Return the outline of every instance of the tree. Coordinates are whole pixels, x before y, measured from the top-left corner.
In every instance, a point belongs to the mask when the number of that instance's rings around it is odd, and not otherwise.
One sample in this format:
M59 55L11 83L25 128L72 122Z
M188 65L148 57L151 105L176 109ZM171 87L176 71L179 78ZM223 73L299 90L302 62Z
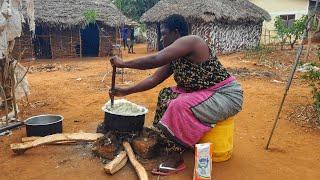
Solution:
M136 21L139 21L140 18L144 12L145 12L155 5L159 0L112 0L112 1L126 16L131 18Z
M290 43L292 49L294 45L297 41L298 40L303 38L303 34L306 24L308 18L306 17L308 16L302 16L300 19L296 20L293 24L289 29L290 35L290 40L291 42Z
M295 43L302 38L302 37L305 27L307 19L307 16L303 16L299 19L295 20L293 24L289 26L286 25L282 19L278 16L275 21L275 29L276 27L278 37L281 39L281 49L288 39L291 47L292 48L293 48Z
M285 24L283 20L279 17L281 16L277 16L275 19L275 21L274 26L275 26L278 38L282 39L281 40L281 49L282 49L284 44L285 44L288 33L288 29Z

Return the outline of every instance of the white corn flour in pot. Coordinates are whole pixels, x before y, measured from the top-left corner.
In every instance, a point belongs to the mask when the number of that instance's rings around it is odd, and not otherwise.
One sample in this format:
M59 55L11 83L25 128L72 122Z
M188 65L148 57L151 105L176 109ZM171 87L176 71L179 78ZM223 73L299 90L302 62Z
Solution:
M111 107L111 101L108 101L102 108L103 111L106 112L113 114L127 116L136 116L146 114L148 110L144 107L131 102L124 99L119 99L121 100L115 100L114 103L113 107Z

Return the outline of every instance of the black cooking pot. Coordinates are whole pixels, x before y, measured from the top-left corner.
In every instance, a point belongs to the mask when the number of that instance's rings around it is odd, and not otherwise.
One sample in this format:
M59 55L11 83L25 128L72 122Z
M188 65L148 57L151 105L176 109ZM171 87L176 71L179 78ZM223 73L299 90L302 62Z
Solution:
M106 107L104 107L102 108L105 113L104 120L105 130L110 131L108 130L114 131L125 132L142 131L143 129L145 119L145 115L148 111L147 109L143 107L143 112L138 115L134 116L127 116L116 114L109 112L104 109Z
M106 130L118 131L122 132L141 131L142 131L144 124L145 118L145 114L136 116L125 116L113 114L106 112L105 113L104 122Z
M49 135L58 133L62 133L62 122L64 118L62 116L58 115L53 115L47 114L49 115L41 115L35 116L28 118L25 122L27 135L28 137L33 136L41 136L41 137Z

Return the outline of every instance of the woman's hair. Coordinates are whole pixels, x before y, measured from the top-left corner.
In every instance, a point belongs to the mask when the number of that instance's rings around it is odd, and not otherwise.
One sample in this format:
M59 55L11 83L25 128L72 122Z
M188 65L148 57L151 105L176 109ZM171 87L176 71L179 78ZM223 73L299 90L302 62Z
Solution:
M176 14L173 14L168 17L161 22L164 27L171 31L179 30L178 31L181 36L187 36L189 32L188 25L188 24L184 17L180 15Z

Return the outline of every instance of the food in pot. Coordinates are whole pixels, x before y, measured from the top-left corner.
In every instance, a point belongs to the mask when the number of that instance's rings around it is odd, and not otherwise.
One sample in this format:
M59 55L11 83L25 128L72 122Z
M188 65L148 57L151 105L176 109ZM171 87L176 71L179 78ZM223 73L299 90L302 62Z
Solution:
M142 115L147 113L147 109L146 108L131 102L124 99L119 99L121 100L115 100L114 103L113 107L111 107L111 102L109 101L103 106L103 110L106 112L113 114L127 116L135 116Z

